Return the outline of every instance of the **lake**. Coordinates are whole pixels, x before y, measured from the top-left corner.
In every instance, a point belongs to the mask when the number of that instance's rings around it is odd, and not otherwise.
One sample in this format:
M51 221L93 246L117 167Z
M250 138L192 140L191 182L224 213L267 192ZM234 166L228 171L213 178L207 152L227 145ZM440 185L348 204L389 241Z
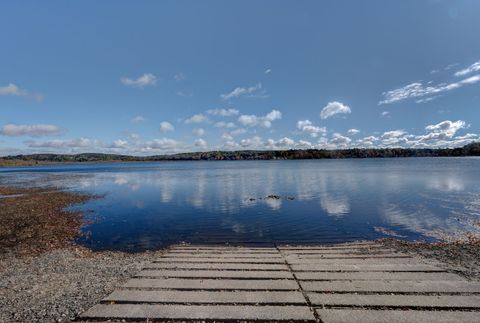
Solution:
M433 241L462 236L468 232L479 233L480 213L480 158L399 158L389 159L251 161L184 161L149 163L126 163L65 165L7 168L0 169L0 184L43 186L55 186L69 190L98 194L103 197L73 207L83 211L92 222L83 228L83 236L76 242L96 250L114 250L137 251L160 248L178 242L203 243L261 244L284 243L296 244L345 242L360 239L375 239L383 237L395 237L403 239Z

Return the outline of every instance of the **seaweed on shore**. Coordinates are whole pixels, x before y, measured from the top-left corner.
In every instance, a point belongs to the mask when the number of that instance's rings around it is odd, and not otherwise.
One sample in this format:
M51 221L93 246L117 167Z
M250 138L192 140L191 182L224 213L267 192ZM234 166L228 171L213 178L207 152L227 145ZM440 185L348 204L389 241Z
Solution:
M93 196L63 191L53 188L32 188L0 187L0 255L8 253L19 255L35 255L49 250L67 247L80 233L80 229L84 222L82 214L77 211L67 210L66 208L74 204L85 202Z

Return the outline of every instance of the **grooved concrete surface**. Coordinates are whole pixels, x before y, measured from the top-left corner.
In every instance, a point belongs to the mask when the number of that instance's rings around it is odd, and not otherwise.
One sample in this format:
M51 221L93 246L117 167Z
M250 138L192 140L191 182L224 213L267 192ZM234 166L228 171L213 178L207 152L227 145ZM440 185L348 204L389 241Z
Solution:
M396 252L373 242L356 242L326 246L280 246L273 248L265 248L216 246L174 246L166 250L161 258L155 259L136 275L95 306L83 313L79 319L84 321L113 320L141 321L152 320L262 321L351 322L480 322L480 283L467 281L458 275L446 272L435 263Z

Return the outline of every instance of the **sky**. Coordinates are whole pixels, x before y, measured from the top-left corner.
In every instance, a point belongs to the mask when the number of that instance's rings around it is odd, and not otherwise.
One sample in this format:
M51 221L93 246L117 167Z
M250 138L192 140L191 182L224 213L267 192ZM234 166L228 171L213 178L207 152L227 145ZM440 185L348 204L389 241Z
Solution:
M139 155L167 154L191 151L266 149L326 149L404 147L457 147L480 139L480 0L327 1L181 1L48 1L1 1L0 7L0 155L39 153L68 153L97 152Z

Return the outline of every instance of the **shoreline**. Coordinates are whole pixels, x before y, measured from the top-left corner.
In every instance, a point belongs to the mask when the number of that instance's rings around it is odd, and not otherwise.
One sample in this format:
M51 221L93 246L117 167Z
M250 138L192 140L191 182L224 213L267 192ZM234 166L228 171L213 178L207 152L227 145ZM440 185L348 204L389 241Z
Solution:
M72 242L80 233L81 226L86 223L84 217L80 212L66 211L66 207L97 197L49 188L30 188L0 187L0 202L3 211L0 220L0 321L15 322L35 321L50 322L69 322L113 291L115 287L121 284L141 269L144 265L165 252L169 248L135 253L115 251L93 251L81 246L76 246ZM402 252L414 254L440 262L447 271L457 273L470 280L480 280L480 240L434 243L404 241L392 238L376 240L377 243Z

